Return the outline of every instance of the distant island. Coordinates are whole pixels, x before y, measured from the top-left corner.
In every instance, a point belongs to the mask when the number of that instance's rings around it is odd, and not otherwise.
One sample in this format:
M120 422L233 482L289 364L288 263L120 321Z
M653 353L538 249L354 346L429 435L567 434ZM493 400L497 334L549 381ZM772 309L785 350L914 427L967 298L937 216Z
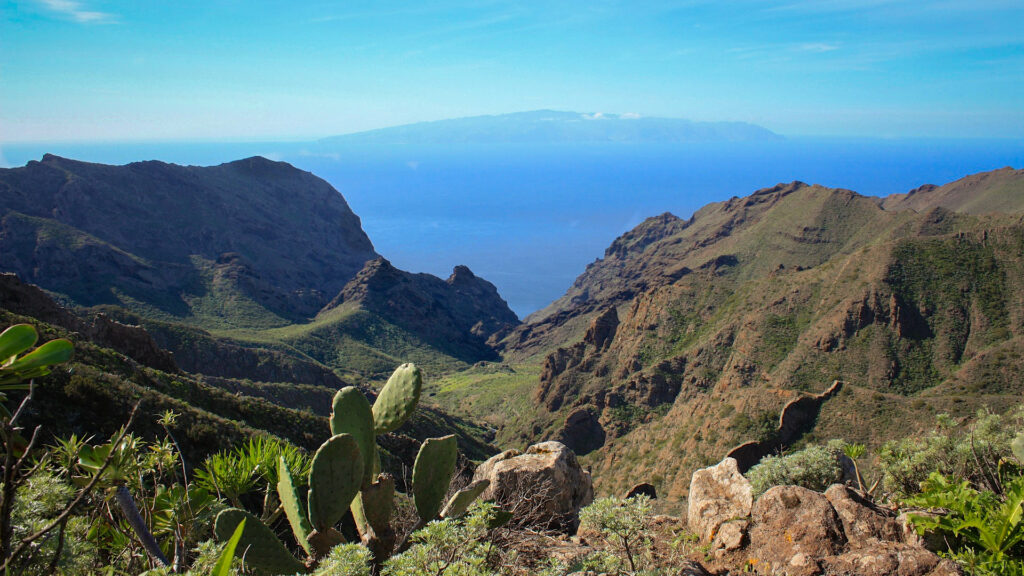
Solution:
M506 114L478 116L417 123L330 137L318 141L322 145L371 144L492 144L515 143L533 144L552 143L589 143L606 142L627 143L771 141L783 139L780 135L759 126L742 122L697 122L675 118L642 117L632 114L579 113L566 111L539 110Z

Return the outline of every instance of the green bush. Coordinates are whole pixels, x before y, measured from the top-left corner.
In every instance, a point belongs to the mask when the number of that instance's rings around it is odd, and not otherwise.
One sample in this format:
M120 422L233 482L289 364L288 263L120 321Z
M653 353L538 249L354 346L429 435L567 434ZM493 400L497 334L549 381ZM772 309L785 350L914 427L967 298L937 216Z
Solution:
M886 443L879 451L878 463L886 490L897 497L915 494L933 471L945 476L969 481L973 487L992 489L991 483L999 462L1012 456L1011 445L1018 431L1024 430L1024 408L1004 416L980 410L973 422L965 427L958 426L948 415L938 415L936 430L923 438L907 438Z
M581 530L586 529L595 530L608 549L590 555L584 562L584 569L597 572L617 574L622 573L636 574L639 570L653 568L654 562L652 551L653 540L649 532L653 511L650 500L647 496L642 495L624 500L612 497L599 499L580 511Z
M1024 519L1021 514L1024 503L1024 476L1006 479L1002 494L972 489L967 481L950 481L941 474L933 472L923 484L921 493L907 499L904 503L940 511L938 516L911 514L910 519L919 533L934 532L941 534L950 547L947 555L956 560L972 575L1024 575Z
M840 440L832 440L825 446L813 445L792 454L766 457L746 473L751 483L755 498L760 496L772 487L782 485L795 485L823 492L830 485L841 481L842 477L841 457L845 443Z
M382 572L383 576L420 576L426 574L438 576L488 576L501 574L497 547L488 537L497 516L497 508L491 503L481 502L473 505L468 514L460 519L447 519L431 522L411 536L413 545L407 550L390 558L385 564Z

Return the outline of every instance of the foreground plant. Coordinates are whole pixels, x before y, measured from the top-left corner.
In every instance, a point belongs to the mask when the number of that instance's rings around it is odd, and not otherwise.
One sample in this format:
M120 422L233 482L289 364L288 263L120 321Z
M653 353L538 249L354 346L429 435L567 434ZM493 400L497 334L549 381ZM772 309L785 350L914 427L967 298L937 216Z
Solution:
M1003 496L990 491L978 491L971 487L968 480L951 481L941 474L934 471L923 485L921 493L905 500L906 504L937 510L933 515L911 514L910 519L919 532L937 532L947 536L947 542L951 543L950 555L962 563L973 567L972 574L1019 574L1024 572L1024 476L1018 476L1005 482Z
M652 543L649 531L653 510L649 497L642 495L624 500L612 497L599 499L580 511L581 529L588 528L596 532L612 553L599 554L590 560L595 566L604 572L625 573L628 566L628 573L633 574L650 563L649 553Z
M310 487L304 501L286 458L279 459L277 470L277 495L296 541L306 555L305 562L296 558L269 527L241 508L232 508L219 513L214 532L221 541L227 540L243 520L247 522L237 554L256 572L267 575L290 574L315 569L345 538L337 527L347 512L351 512L360 540L378 566L394 552L396 536L391 524L395 495L395 481L389 474L381 473L376 436L397 430L412 414L419 400L423 380L419 368L406 363L397 369L381 391L372 407L360 391L353 387L344 387L334 396L330 421L332 436L316 451L305 483ZM419 519L417 528L440 516L455 517L463 515L469 505L486 487L486 483L477 483L458 493L441 509L455 470L458 453L455 436L427 439L421 446L413 468L413 498Z

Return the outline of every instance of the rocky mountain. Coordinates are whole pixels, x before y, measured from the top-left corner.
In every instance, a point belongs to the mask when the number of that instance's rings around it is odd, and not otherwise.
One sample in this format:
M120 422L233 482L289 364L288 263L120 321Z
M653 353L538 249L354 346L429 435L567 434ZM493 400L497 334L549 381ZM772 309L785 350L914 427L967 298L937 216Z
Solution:
M626 143L661 142L758 141L781 139L778 135L760 126L739 122L695 122L682 119L594 113L590 114L565 111L539 110L517 113L469 117L411 124L333 137L322 140L318 143L325 147L355 144L436 144L581 143L612 142Z
M851 191L793 182L705 206L686 221L667 213L649 219L613 242L602 259L590 265L561 299L527 319L500 342L507 362L521 370L538 365L536 380L517 388L536 402L536 417L509 421L522 442L556 437L584 454L600 490L620 492L636 481L651 480L670 500L684 497L692 470L717 460L740 444L756 440L773 451L813 439L843 438L877 447L880 441L930 427L939 411L963 416L982 406L1004 409L1019 402L1024 367L1024 217L1024 172L1005 169L884 199L863 196Z
M248 314L292 320L313 315L337 293L367 261L377 256L359 221L340 194L324 181L289 165L256 157L211 167L181 166L152 161L118 166L91 164L48 155L21 168L0 170L0 247L3 269L86 306L100 304L145 305L170 316L221 317L227 323L245 323L245 307L252 307Z
M494 333L519 322L492 285L460 265L448 280L397 270L379 256L343 197L325 181L285 163L255 157L210 167L182 166L152 161L116 166L86 163L47 155L40 161L0 172L0 271L16 273L24 282L36 284L67 303L102 310L106 315L146 326L160 345L174 353L181 368L210 376L333 386L339 379L333 372L370 377L389 374L396 365L412 359L431 369L450 369L497 356L485 341Z

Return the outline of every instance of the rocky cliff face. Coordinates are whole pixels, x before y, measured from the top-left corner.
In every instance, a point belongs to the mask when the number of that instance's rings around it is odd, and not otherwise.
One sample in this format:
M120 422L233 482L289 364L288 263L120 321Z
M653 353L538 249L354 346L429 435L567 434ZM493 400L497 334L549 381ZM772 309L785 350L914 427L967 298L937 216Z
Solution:
M1000 394L1020 394L1020 378L999 376L1024 372L1024 311L1018 300L1024 292L1024 224L1018 214L987 213L1024 202L1024 173L1003 170L947 185L943 194L920 190L914 209L847 191L793 182L707 206L685 221L667 214L651 218L615 241L602 259L590 265L563 297L516 328L501 342L508 358L541 363L540 378L534 390L539 416L522 432L523 441L554 437L587 454L600 490L622 491L637 480L657 479L658 492L672 499L685 495L690 472L745 441L777 442L779 411L790 402L802 407L840 378L847 385L816 405L808 426L787 433L788 443L809 432L818 438L842 437L871 445L931 425L934 412L970 413L980 405L1003 406ZM988 210L978 198L999 198L996 210ZM971 213L950 210L969 205Z
M472 362L497 358L497 353L486 342L491 335L517 325L519 321L491 283L474 275L467 266L457 266L446 281L428 274L414 274L397 269L383 257L368 262L322 311L320 315L326 315L339 306L358 306L414 333L425 341L457 358Z
M0 249L3 269L19 274L25 280L65 295L82 305L141 302L177 317L193 313L219 291L225 298L240 297L285 318L310 317L343 287L367 261L377 256L359 221L340 194L324 181L289 165L256 157L211 167L180 166L153 161L114 166L86 163L47 155L39 162L29 162L25 167L0 170Z

